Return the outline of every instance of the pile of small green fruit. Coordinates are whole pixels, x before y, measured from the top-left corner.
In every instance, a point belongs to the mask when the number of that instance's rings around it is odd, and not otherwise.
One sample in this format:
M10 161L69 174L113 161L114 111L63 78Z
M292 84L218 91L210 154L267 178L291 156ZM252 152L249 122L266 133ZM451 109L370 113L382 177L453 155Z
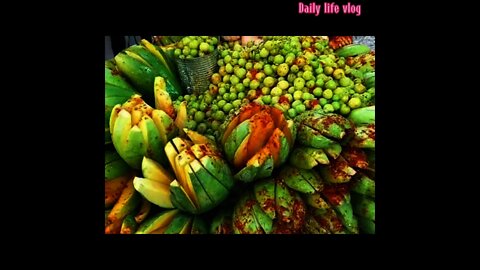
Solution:
M219 41L217 37L207 36L185 36L178 42L175 45L174 56L183 59L192 59L197 57L201 57L212 54L218 46Z
M375 87L367 88L363 79L359 78L358 74L372 71L363 69L359 70L348 65L345 57L339 57L328 45L328 40L320 37L304 36L276 36L272 37L264 37L264 41L259 44L249 43L243 46L238 41L219 44L218 48L219 52L218 61L219 70L211 76L209 88L201 95L186 95L176 100L176 106L183 100L187 101L187 110L189 117L188 127L203 134L214 135L228 114L246 103L257 102L275 107L283 111L288 118L292 118L305 111L320 108L327 112L335 112L346 116L354 109L374 105Z

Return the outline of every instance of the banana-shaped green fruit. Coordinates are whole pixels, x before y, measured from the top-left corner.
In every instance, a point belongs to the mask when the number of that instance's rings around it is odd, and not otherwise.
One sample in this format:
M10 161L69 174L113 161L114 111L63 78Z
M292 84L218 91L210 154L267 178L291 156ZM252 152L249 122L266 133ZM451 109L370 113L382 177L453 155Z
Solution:
M351 111L348 117L348 119L352 121L355 125L360 126L364 125L375 124L375 105L367 107L359 108L358 108Z
M355 215L360 216L369 220L375 221L375 203L374 199L370 198L356 193L352 194L352 200L353 210L355 214Z
M105 234L116 234L120 233L121 228L124 218L128 215L133 213L141 201L141 197L139 193L134 189L133 183L133 179L128 181L119 198L113 207L107 218L107 225L105 229Z
M166 230L173 219L180 211L177 209L173 209L171 210L165 210L150 217L140 224L135 234L162 234Z
M235 179L245 182L249 182L270 176L274 168L278 167L286 161L295 140L295 126L292 120L287 120L281 111L273 107L261 105L253 102L244 106L238 111L230 116L228 120L224 122L220 128L220 136L219 140L224 149L225 155L228 161L232 164L236 171Z
M135 54L130 52L128 53L124 51L119 53L115 56L115 60L119 69L124 77L126 77L128 80L147 102L152 103L154 99L153 91L154 79L158 74L154 72L151 66L147 63L139 56Z
M362 148L375 149L375 124L370 124L366 126L359 126L355 127L354 131L354 135L352 139L351 140L350 139L349 146L358 148Z
M118 154L114 149L109 148L105 150L105 208L109 208L114 205L119 198L128 181L132 180L132 169Z
M330 234L330 231L325 228L311 215L307 215L305 219L305 224L302 230L302 233L305 234Z
M340 115L331 113L325 113L320 110L312 110L301 114L296 117L296 121L299 125L306 126L318 131L323 135L329 138L337 140L342 139L346 134L347 130L352 128L350 121L344 117Z
M174 179L172 174L159 163L150 158L144 157L142 163L142 171L143 177L135 177L133 181L134 186L137 191L147 200L152 203L160 207L165 208L174 208L170 198L170 184Z
M292 150L292 152L289 157L289 163L294 166L298 168L307 169L311 169L316 166L320 164L326 165L330 163L330 162L325 152L321 149L310 147L297 147Z
M127 82L127 80L122 76L120 72L116 66L105 66L105 85L113 86L122 90L118 90L120 91L124 90L130 92L130 97L134 92L135 94L135 90L131 84Z
M105 150L105 181L111 180L127 174L132 171L132 169L118 154L115 150L116 149L109 149Z
M352 197L353 213L357 216L359 228L362 233L375 234L375 203L374 196L368 196L369 194L361 194L357 192L352 193Z
M167 63L165 59L165 53L161 49L159 50L152 44L146 40L142 40L140 45L133 45L115 56L115 61L119 69L124 76L127 77L132 84L142 95L147 102L153 102L154 98L154 85L155 77L160 76L164 78L166 83L166 90L173 100L183 93L180 83L179 78Z
M322 179L326 180L327 182L334 183L344 183L349 182L352 176L356 174L356 170L349 166L348 162L341 156L334 160L328 165L324 166L318 166L318 171Z
M342 219L325 197L322 192L312 194L308 194L304 196L306 202L308 206L307 210L306 219L309 223L304 228L304 233L310 233L317 234L315 233L328 234L344 234L348 232L344 223Z
M330 184L325 186L321 193L326 199L326 200L332 207L337 213L342 221L342 223L349 232L354 234L358 234L358 222L354 214L352 206L351 197L348 189L348 185L344 184Z
M128 182L132 180L132 175L131 173L127 173L127 174L120 176L116 178L105 181L105 208L109 208L111 207L117 202L126 186Z
M171 65L171 62L168 57L164 50L160 49L162 48L154 45L147 40L146 39L142 39L140 43L141 43L141 45L148 49L166 68L167 69L166 71L171 74L175 74L175 67ZM172 96L172 98L176 99L176 96Z
M341 148L337 141L339 141L349 136L345 136L353 129L353 127L350 121L344 117L340 115L329 113L325 113L320 110L311 110L313 111L308 111L299 115L294 119L297 127L297 133L298 141L301 145L321 149L330 149L334 153L336 149L341 150ZM330 151L326 151L328 155Z
M370 178L362 173L359 173L352 178L350 191L359 194L371 197L371 198L375 198L375 181Z
M145 156L152 159L163 165L167 165L168 163L165 153L163 149L168 140L176 135L178 131L175 126L174 121L166 112L152 108L138 95L135 95L122 105L119 104L114 107L110 119L110 131L115 149L125 162L135 169L141 169L142 158Z
M179 137L172 139L165 147L165 151L176 179L169 183L170 199L173 206L190 213L199 214L207 211L215 207L225 200L233 186L234 182L233 176L227 163L223 158L217 147L208 142L208 138L200 139L202 135L190 132L190 135L194 138L196 142L206 142L208 143L195 143L187 139L183 139Z
M294 167L288 166L284 166L280 172L278 178L282 178L286 185L291 188L302 193L311 194L318 192L323 190L323 183L318 175L315 171L311 170L302 169Z
M347 57L368 54L371 50L367 45L361 44L350 44L336 50L335 53L336 53L338 57Z
M329 207L330 208L324 209L310 208L307 212L306 217L312 218L316 221L319 227L314 228L318 231L328 234L343 234L350 233L346 229L337 213L333 208ZM315 233L315 231L312 232L310 228L309 233Z
M287 186L282 179L276 179L270 178L257 181L254 185L253 190L248 190L243 194L234 207L233 216L233 232L236 234L277 234L300 233L304 225L305 211L305 205L299 194Z
M181 212L177 209L171 209L162 211L150 217L141 223L138 228L135 234L204 234L208 233L205 222L199 217L187 213Z
M165 62L173 74L178 77L179 75L177 65L175 61L175 57L174 52L176 47L175 44L171 44L166 46L162 46L154 45L154 46L159 52L160 55L162 55Z
M342 158L347 162L349 166L356 168L363 169L367 169L369 166L366 152L363 149L359 148L348 147L344 147L343 151L341 153Z
M368 72L364 74L364 79L363 77L364 82L364 86L365 85L367 89L369 89L373 87L375 87L375 71L371 71L373 72Z
M171 97L170 96L166 89L166 82L164 78L160 76L159 77L155 77L154 85L155 107L157 109L165 111L172 119L176 119L176 114Z
M130 97L136 93L132 87L119 73L116 69L116 67L110 68L105 67L105 144L111 143L111 136L109 128L109 123L111 112L114 106L118 104L121 104L128 100Z

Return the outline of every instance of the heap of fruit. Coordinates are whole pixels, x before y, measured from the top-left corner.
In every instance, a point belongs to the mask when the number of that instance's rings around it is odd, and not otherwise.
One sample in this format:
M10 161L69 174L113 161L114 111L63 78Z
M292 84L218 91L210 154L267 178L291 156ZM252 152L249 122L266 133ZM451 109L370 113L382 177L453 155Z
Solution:
M135 82L118 68L117 60L106 62L105 233L139 234L252 233L321 233L375 233L375 106L373 97L361 98L368 84L374 93L374 55L362 46L352 47L344 46L334 51L328 45L328 39L312 37L265 37L265 41L257 45L251 43L242 48L238 43L220 44L222 56L219 60L220 71L213 75L210 87L203 95L172 96L169 86L179 79L174 72L154 77L146 98ZM349 111L333 108L333 95L323 106L312 91L320 87L323 95L329 88L315 85L326 76L304 67L318 65L316 69L330 67L343 76L331 76L326 82L332 81L339 84L346 77L352 82L345 86L335 86L336 95L347 96ZM362 80L346 70L346 59L361 73ZM297 100L288 92L290 88L303 92ZM304 60L302 71L289 72ZM360 99L360 106L349 106L350 100ZM295 79L303 79L303 87L295 86ZM167 58L158 58L166 53L153 54L160 63ZM312 88L305 85L313 80ZM158 51L163 48L147 46ZM365 58L354 58L359 53ZM248 70L246 63L253 65ZM321 57L326 53L333 56ZM236 57L238 53L246 57Z
M282 37L264 37L265 41L258 44L250 42L244 47L238 42L223 43L219 45L220 56L218 62L219 70L212 75L209 89L200 95L189 94L179 98L176 105L183 100L187 100L188 127L201 133L218 136L218 128L225 119L227 115L244 104L255 100L259 103L272 106L286 113L286 117L291 118L305 111L318 107L327 112L335 112L346 116L353 109L372 105L375 96L374 79L374 70L370 67L370 63L354 57L370 55L374 58L367 46L360 44L351 44L346 47L340 47L336 52L328 46L328 40L324 37ZM364 73L369 73L370 83L363 77Z
M174 55L180 59L192 59L196 57L201 57L212 54L218 46L219 41L217 37L201 36L186 36L176 43L175 44Z

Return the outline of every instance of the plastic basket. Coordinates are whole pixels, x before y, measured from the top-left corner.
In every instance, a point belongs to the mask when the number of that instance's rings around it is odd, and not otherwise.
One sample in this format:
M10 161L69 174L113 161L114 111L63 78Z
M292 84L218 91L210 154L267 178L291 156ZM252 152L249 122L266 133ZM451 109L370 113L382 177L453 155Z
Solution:
M183 59L175 58L176 63L180 78L182 82L188 93L202 94L207 90L210 83L210 79L212 75L216 72L217 68L217 62L218 50L215 50L213 53L202 57L198 57L191 59Z

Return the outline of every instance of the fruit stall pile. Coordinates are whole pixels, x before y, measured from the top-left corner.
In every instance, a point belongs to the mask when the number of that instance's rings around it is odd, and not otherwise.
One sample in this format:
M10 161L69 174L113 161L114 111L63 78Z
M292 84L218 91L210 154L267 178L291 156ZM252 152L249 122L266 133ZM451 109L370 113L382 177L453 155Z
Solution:
M105 63L105 234L375 234L375 52L365 44L353 44L352 36L266 36L248 42L223 40L219 37L201 36L165 37L157 44L145 40L124 50ZM194 61L214 54L218 55L217 64L208 79L209 87L199 92L191 92L179 76L177 61Z

